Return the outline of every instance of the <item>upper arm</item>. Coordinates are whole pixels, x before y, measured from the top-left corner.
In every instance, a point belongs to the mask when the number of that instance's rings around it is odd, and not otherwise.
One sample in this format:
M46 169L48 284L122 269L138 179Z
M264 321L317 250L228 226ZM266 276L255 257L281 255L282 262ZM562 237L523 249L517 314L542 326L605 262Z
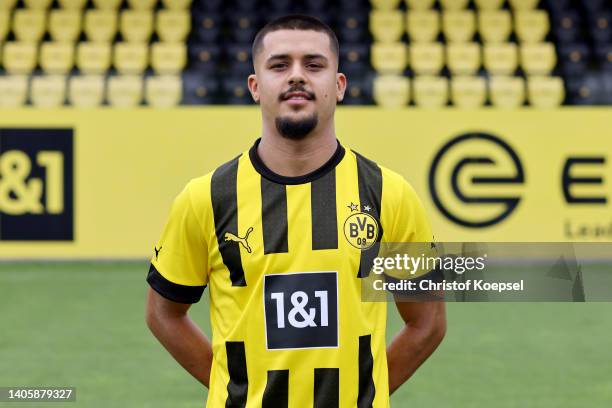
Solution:
M208 282L208 246L203 227L201 210L195 208L189 184L177 197L174 201L168 219L155 249L155 253L151 260L151 265L147 281L154 290L162 296L169 300L180 303L195 303L199 300Z
M190 304L174 302L164 297L151 288L149 288L147 296L146 309L147 320L149 321L165 317L177 317L184 316L192 305Z
M405 324L414 327L425 329L433 333L437 333L443 336L446 329L446 323L445 302L439 301L416 302L412 301L404 302L395 300L396 307Z

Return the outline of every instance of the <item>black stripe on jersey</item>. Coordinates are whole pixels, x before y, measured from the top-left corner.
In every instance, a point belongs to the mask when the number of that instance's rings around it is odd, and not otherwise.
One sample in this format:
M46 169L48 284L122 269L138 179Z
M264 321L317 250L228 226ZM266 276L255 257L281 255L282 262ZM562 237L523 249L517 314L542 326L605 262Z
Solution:
M336 173L334 168L321 178L311 182L312 242L312 250L329 249L338 249L338 243L337 219L336 202Z
M152 263L146 280L155 291L165 298L178 303L190 304L197 303L200 299L206 286L187 286L174 283L163 277Z
M373 358L371 350L371 335L359 336L359 386L357 406L359 408L371 408L372 406L375 394L375 387L372 374L373 372Z
M244 342L226 341L226 348L228 371L230 379L227 386L228 396L225 404L226 408L242 408L246 406L248 389L248 380Z
M378 221L379 227L379 232L374 245L366 250L362 250L358 275L360 279L368 276L372 267L374 258L378 255L381 240L383 232L380 220L382 193L382 173L380 168L376 163L353 151L357 159L358 181L360 204L363 210L363 205L369 205L371 208L370 214Z
M239 156L217 168L212 175L211 184L211 195L216 234L219 248L223 261L230 273L230 278L233 286L246 286L246 282L240 254L240 250L238 242L224 240L224 234L228 231L238 236L237 191L237 180L238 164L240 156Z
M262 401L262 408L284 408L288 407L289 370L269 370L267 373L267 382Z
M334 408L339 407L339 368L314 368L314 401L313 408Z
M277 253L284 253L288 252L288 226L286 186L270 181L264 177L261 177L262 220L264 248L264 254Z

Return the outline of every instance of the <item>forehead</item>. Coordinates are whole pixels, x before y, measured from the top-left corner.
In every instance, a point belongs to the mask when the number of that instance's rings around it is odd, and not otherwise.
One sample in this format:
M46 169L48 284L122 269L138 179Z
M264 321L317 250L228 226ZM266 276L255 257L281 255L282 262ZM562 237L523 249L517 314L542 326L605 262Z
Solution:
M282 54L286 54L297 57L302 55L311 54L321 54L331 59L332 53L330 39L326 33L312 30L278 30L266 34L262 42L262 47L261 56L266 59L273 55Z

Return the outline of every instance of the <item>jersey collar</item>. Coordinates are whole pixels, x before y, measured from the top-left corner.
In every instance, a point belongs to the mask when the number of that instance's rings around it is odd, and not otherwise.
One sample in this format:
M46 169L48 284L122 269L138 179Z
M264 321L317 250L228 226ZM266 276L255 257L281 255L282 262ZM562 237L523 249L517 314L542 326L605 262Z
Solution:
M278 174L267 168L257 153L257 148L261 140L259 137L249 151L249 157L252 164L256 171L262 176L273 182L280 184L291 185L303 184L311 182L323 176L336 167L343 158L345 154L345 149L337 139L337 149L329 160L321 167L305 175L292 177L284 176Z

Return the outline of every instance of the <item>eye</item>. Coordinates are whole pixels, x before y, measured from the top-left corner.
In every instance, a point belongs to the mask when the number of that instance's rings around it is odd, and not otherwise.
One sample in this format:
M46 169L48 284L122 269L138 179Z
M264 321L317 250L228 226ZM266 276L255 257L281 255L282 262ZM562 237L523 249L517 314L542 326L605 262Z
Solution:
M313 63L307 65L307 68L312 69L320 69L323 67L319 64Z
M285 68L288 65L284 63L275 63L277 64L273 64L270 68L274 70L277 70Z

